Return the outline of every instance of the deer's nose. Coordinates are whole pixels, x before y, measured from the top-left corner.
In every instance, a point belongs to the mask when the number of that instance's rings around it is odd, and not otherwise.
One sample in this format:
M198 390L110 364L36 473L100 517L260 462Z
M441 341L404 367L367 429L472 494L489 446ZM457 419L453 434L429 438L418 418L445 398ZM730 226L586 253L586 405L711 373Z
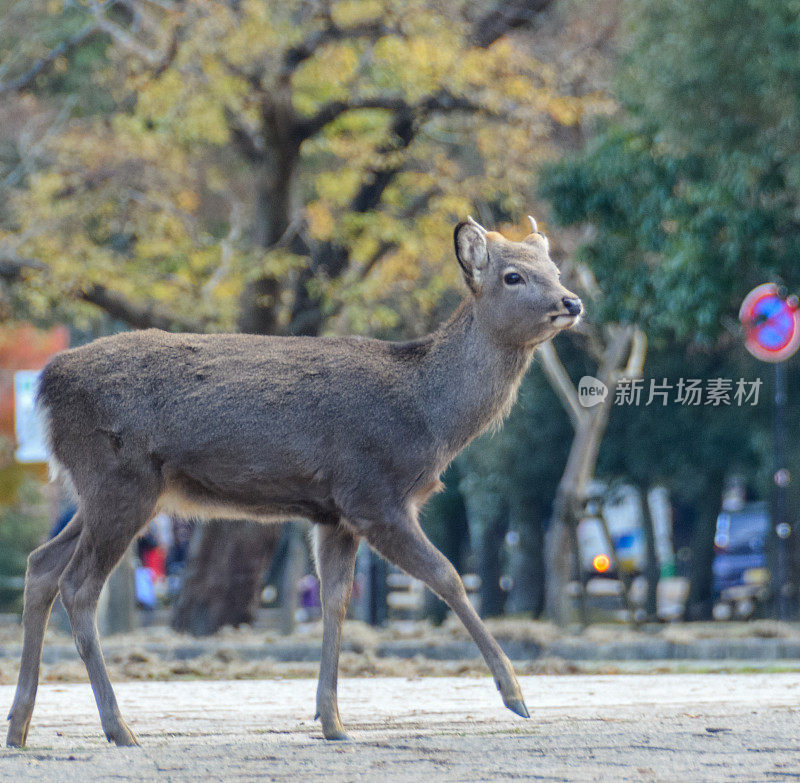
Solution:
M580 299L576 297L563 297L562 302L570 316L571 315L579 315L582 311L582 303Z

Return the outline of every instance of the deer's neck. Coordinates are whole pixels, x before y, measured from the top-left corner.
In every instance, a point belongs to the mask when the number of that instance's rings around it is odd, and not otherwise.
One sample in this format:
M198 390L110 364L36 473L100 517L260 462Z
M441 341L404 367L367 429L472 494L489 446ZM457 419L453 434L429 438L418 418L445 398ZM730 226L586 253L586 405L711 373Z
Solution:
M516 347L497 344L481 327L476 318L473 301L465 300L447 322L434 333L422 367L422 385L429 425L448 461L478 435L493 426L498 426L515 401L519 385L531 361L535 346Z

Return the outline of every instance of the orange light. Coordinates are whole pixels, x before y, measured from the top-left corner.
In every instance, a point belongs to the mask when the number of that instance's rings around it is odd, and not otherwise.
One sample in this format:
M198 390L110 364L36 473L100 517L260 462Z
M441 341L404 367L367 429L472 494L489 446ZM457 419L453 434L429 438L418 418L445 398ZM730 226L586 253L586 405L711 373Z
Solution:
M610 559L607 555L603 554L599 554L594 557L592 562L593 566L598 573L603 573L609 570L611 563Z

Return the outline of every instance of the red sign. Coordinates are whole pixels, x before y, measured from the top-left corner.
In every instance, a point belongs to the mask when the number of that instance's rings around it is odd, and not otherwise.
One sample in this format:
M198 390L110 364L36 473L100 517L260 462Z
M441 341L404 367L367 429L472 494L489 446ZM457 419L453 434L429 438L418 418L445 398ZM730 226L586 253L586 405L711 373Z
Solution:
M794 354L800 344L800 315L797 298L782 296L777 286L770 282L756 287L747 295L740 308L739 317L745 331L746 339L745 344L748 351L757 358L764 361L777 362L784 361Z

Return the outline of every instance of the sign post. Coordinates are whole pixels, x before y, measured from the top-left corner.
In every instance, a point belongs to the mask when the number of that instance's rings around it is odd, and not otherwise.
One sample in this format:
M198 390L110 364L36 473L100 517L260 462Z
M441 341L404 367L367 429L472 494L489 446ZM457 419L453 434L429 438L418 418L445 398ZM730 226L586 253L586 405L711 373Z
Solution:
M37 415L35 407L35 397L40 371L36 370L19 370L14 373L14 395L15 433L18 446L15 455L17 461L24 464L35 463L43 463L47 461L47 452L41 428L41 423Z
M795 353L800 345L800 313L797 296L787 297L775 284L767 283L754 288L745 298L740 309L739 317L745 331L745 346L752 355L761 360L773 363L775 368L774 417L774 529L777 537L776 570L774 579L777 615L782 621L790 618L791 586L788 579L789 540L792 530L788 517L787 492L791 477L786 464L786 423L787 385L785 361Z

